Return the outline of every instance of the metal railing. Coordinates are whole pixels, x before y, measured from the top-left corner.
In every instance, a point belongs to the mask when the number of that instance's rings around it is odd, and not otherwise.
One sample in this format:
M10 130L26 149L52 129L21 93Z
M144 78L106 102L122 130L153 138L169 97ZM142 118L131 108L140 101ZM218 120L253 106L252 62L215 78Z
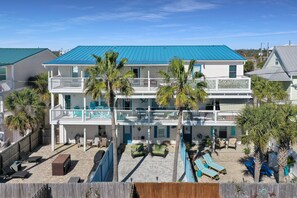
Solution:
M210 79L212 78L206 79L207 87L208 90L230 90L250 90L251 88L251 79L247 77L243 77L245 78L218 78Z
M51 77L50 79L49 77L49 82L48 84L50 92L52 90L60 90L67 89L83 91L84 86L85 78L81 78L77 77L78 78L70 77Z

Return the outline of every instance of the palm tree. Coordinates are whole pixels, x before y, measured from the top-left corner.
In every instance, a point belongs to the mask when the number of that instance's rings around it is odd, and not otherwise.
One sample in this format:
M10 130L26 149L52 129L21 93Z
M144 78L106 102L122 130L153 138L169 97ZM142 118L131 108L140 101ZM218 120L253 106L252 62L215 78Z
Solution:
M117 140L116 133L115 114L114 112L115 108L115 100L116 94L121 93L127 96L133 94L133 89L129 80L129 78L133 78L134 75L132 71L129 71L123 74L121 70L124 66L124 65L128 60L125 58L123 59L117 64L118 53L111 51L104 53L104 59L98 56L94 55L96 61L96 65L88 68L87 70L90 76L86 81L85 90L85 94L90 94L93 100L97 99L101 96L104 95L105 100L107 101L110 108L111 114L112 128L113 150L113 181L118 182L118 171L117 148Z
M45 127L49 120L48 116L49 114L50 97L50 93L48 89L48 74L46 73L41 73L37 75L29 78L28 81L28 85L35 90L35 92L39 95L40 99L44 104L45 105L44 114L44 125Z
M269 103L273 102L276 100L283 100L287 98L287 94L282 85L280 82L266 80L266 79L256 76L252 76L252 89L255 101L255 105L256 103L258 106L264 102L265 101Z
M9 130L18 130L21 136L24 136L28 131L28 130L32 131L37 129L43 117L42 112L43 106L38 95L31 89L26 88L20 91L16 91L7 96L4 101L4 105L11 114L5 118L5 124Z
M237 126L241 128L243 132L245 131L249 134L242 136L242 143L247 144L253 143L254 147L254 159L255 163L254 172L254 178L255 182L259 182L261 165L264 159L263 158L264 153L267 151L267 146L273 130L273 125L276 120L276 106L272 104L264 104L263 106L257 107L246 106L237 118Z
M296 143L297 133L297 122L296 118L297 114L297 107L290 104L286 104L284 105L279 105L277 109L278 109L277 114L277 122L275 122L275 130L273 130L273 136L276 140L279 146L278 156L279 174L279 182L282 183L284 182L284 169L287 165L288 151L290 149L290 145Z
M167 85L159 87L157 94L157 101L159 105L163 106L167 106L174 97L175 99L175 106L178 111L178 122L176 136L175 155L174 159L173 176L172 182L177 181L177 166L179 149L180 139L180 134L182 123L182 116L183 110L188 109L198 109L198 103L206 100L207 94L203 89L207 87L205 81L194 81L197 79L203 77L203 74L196 72L190 80L190 77L192 74L195 61L191 60L187 71L182 60L177 58L173 58L169 65L169 73L164 72L160 70L160 74L164 77L164 80ZM174 79L170 84L170 77Z

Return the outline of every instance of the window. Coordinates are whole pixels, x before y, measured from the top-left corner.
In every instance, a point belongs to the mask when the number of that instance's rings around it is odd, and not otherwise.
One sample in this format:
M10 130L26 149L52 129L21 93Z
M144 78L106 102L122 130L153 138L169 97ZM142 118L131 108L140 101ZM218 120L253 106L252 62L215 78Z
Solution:
M165 129L163 128L159 128L158 131L158 138L165 138Z
M196 72L202 73L201 72L201 64L195 64L193 68L192 75L193 77Z
M78 77L78 66L73 66L72 69L72 77Z
M279 61L277 57L275 59L275 65L278 65L279 63Z
M237 69L236 65L230 65L229 68L229 78L236 78L236 71Z
M6 80L6 67L1 67L0 70L0 81L5 80Z

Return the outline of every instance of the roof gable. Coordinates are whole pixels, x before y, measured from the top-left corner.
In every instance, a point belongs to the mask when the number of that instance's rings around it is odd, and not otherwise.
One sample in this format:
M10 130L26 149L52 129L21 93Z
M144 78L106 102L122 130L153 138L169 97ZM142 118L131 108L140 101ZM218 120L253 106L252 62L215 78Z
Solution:
M106 52L111 50L119 53L119 60L123 58L128 58L128 64L168 64L170 60L174 57L180 58L184 60L217 60L215 61L224 60L237 60L244 61L245 59L240 55L228 47L224 45L201 45L197 46L79 46L73 49L67 53L56 59L45 64L94 64L95 62L93 55L94 54L101 56Z
M278 46L274 48L277 55L280 60L280 61L285 69L289 74L290 75L297 75L297 46Z
M0 66L7 65L11 65L22 60L38 53L42 51L47 50L47 48L0 48Z

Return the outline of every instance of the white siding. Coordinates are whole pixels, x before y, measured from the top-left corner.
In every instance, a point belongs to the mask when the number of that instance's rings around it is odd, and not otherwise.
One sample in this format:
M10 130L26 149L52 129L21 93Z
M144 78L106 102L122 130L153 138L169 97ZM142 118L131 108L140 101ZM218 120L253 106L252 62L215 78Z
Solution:
M15 84L15 88L19 88L24 87L29 77L36 75L43 72L47 72L47 70L41 65L44 63L54 59L56 57L53 53L48 50L45 50L41 52L27 58L14 64L14 74Z

